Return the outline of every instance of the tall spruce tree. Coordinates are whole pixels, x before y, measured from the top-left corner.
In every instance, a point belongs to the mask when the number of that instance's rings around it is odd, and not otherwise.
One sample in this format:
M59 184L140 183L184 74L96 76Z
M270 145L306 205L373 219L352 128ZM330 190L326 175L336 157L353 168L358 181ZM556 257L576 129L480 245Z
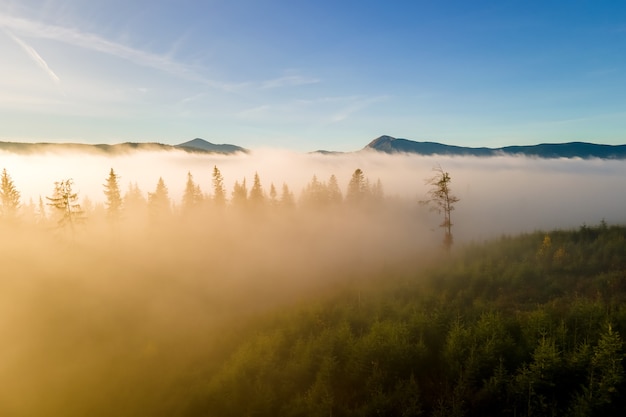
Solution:
M20 194L14 184L12 179L5 169L3 169L0 179L0 211L4 219L11 219L16 217L20 204Z
M104 193L106 197L106 203L107 217L113 221L118 221L121 215L122 206L123 202L119 186L119 178L112 167L104 185Z
M187 180L182 199L182 208L184 212L188 213L198 208L202 202L202 193L199 185L194 182L191 172L188 172L187 176Z
M154 192L148 194L148 203L151 215L153 220L161 220L171 214L171 203L168 189L162 177L159 178Z
M255 173L252 187L250 191L249 198L250 203L253 207L258 208L263 205L265 198L264 192L261 183L258 173Z
M213 201L217 207L224 207L226 203L226 191L224 186L222 174L221 173L217 166L214 166L212 177L213 179L213 190L214 188L213 197Z

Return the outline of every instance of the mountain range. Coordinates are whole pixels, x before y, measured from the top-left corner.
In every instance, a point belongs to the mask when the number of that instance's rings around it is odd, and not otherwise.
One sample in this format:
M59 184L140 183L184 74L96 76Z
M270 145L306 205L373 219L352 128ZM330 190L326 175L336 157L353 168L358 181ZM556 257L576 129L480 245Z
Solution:
M208 153L231 154L241 152L245 153L250 152L246 149L235 145L225 144L214 144L198 137L193 140L176 145L169 145L153 142L128 142L117 144L94 144L72 143L46 143L0 142L0 150L6 151L19 154L31 154L45 152L57 152L76 151L102 153L114 155L129 153L135 151L162 151L181 150L193 153Z
M466 147L447 145L435 142L421 142L398 138L385 135L374 139L363 150L373 150L388 153L409 153L425 155L474 156L485 157L503 155L518 155L542 158L577 158L626 159L626 145L606 145L583 142L551 143L523 146L509 146L497 148L479 147Z
M575 158L626 159L626 145L608 145L583 142L551 143L523 146L509 146L496 148L480 147L464 147L426 141L415 141L383 135L371 141L361 151L374 151L388 153L405 153L423 155L467 156L488 157L502 155L517 155L540 158ZM31 154L45 152L57 152L76 151L109 154L113 155L130 153L136 151L166 151L179 150L192 153L212 153L225 154L248 153L248 149L233 144L215 144L200 138L195 139L176 145L170 145L153 142L128 142L117 144L52 143L38 143L0 142L0 150L20 154ZM329 155L344 152L336 152L323 150L313 152Z

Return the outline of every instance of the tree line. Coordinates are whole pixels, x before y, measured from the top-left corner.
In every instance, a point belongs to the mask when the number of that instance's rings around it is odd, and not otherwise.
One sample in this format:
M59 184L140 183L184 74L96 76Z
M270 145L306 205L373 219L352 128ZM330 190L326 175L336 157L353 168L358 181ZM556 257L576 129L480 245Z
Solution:
M112 167L103 185L105 215L112 221L119 220L124 211L131 211L140 207L146 207L154 219L173 214L177 211L184 215L209 206L216 208L257 209L266 206L293 208L297 206L317 208L342 204L363 204L383 201L384 195L381 180L371 184L361 169L356 169L353 173L344 195L334 174L326 181L321 181L315 174L302 191L298 202L287 184L283 183L279 192L276 186L272 183L267 192L263 186L259 174L255 173L251 187L245 179L235 181L232 191L228 193L224 184L224 179L218 167L214 166L212 176L212 193L203 192L191 173L187 172L187 179L180 204L176 205L163 178L159 177L154 190L145 194L136 183L130 182L126 193L122 193L119 176ZM92 209L93 203L86 198L81 205L79 193L75 191L73 179L65 179L55 182L52 194L40 199L36 209L32 201L25 207L21 201L21 195L8 172L4 169L0 178L0 213L3 219L16 219L21 210L36 212L40 218L47 218L48 206L60 225L72 227L76 223L84 219L85 205Z
M259 174L254 174L252 185L249 190L246 178L235 181L229 198L221 171L215 165L212 174L212 193L203 192L191 173L187 172L187 178L180 205L176 208L163 177L159 177L154 191L147 193L147 199L136 183L130 183L126 192L122 194L119 176L112 167L103 185L105 215L110 222L119 222L123 214L147 210L151 219L155 221L162 220L174 214L175 208L183 215L197 213L209 207L220 210L227 208L239 210L259 210L265 207L292 209L298 206L302 208L317 209L347 205L354 207L374 206L383 202L385 198L382 182L378 180L372 184L359 167L354 171L343 195L336 176L332 174L327 181L320 180L315 174L303 189L297 202L294 194L286 183L282 184L280 193L274 183L270 184L269 193L264 189ZM37 208L31 200L25 209L41 221L48 221L48 206L52 211L51 216L59 226L73 230L76 224L85 220L85 213L93 204L87 199L80 203L79 193L74 190L74 180L64 179L54 183L53 193L44 201L40 195ZM428 198L419 202L444 215L440 227L444 229L443 247L449 251L453 242L451 214L459 200L450 190L451 176L438 165L432 177L425 180L429 187ZM4 220L16 220L22 207L21 195L7 171L3 169L0 179L0 214Z

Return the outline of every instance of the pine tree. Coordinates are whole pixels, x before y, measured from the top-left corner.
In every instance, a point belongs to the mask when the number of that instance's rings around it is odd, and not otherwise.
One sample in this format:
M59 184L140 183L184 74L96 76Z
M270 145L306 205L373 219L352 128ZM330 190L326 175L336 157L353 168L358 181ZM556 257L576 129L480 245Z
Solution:
M270 200L270 204L274 207L278 205L277 192L275 187L273 183L271 183L270 188L269 196Z
M368 183L362 170L360 169L356 169L353 174L349 183L346 196L346 200L351 203L361 203L365 201L369 191Z
M258 173L255 173L253 183L252 189L250 191L249 202L256 208L257 208L263 205L265 198L263 190Z
M121 214L122 206L122 200L119 185L119 178L111 167L109 175L104 186L104 193L106 197L106 205L107 215L110 220L115 221L119 220Z
M46 197L50 202L47 204L57 209L60 216L58 223L60 227L69 227L73 232L74 230L75 224L84 220L83 211L78 201L78 194L72 190L73 181L70 179L62 181L56 182L52 197Z
M233 206L242 208L246 206L248 199L248 194L246 182L246 179L244 178L241 184L237 180L233 187L232 197L231 201Z
M148 203L150 210L152 218L156 220L160 220L165 217L171 214L171 202L169 196L169 192L167 187L162 177L159 177L156 187L155 191L153 193L149 193L148 198Z
M342 202L343 198L336 176L334 174L330 176L328 183L327 188L328 199L331 204L339 204Z
M0 208L2 216L6 219L11 219L16 217L20 204L20 194L17 190L11 178L5 169L3 169L0 179Z
M188 212L192 211L198 208L202 202L202 193L200 189L199 185L195 184L192 174L189 171L187 175L187 180L185 188L183 195L182 200L183 211Z
M212 174L213 180L213 189L214 187L213 200L217 207L224 207L226 203L226 193L225 188L223 182L223 178L219 169L215 166Z
M281 196L280 201L280 205L283 207L287 208L291 208L295 207L295 199L293 194L286 183L283 183Z
M329 193L326 184L318 180L317 176L313 175L312 179L304 188L300 197L300 200L303 206L318 207L324 206L328 203L329 199Z

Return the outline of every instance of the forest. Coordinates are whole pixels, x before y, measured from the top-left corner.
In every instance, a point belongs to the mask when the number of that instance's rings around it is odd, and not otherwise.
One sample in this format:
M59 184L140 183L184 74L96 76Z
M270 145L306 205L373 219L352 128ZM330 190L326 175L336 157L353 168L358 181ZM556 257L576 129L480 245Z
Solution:
M0 379L0 416L130 416L545 416L623 415L626 410L623 334L626 330L626 227L601 222L572 229L543 230L451 245L454 217L443 217L442 229L433 235L427 208L383 194L383 185L356 168L344 192L335 177L311 180L297 197L285 183L265 190L257 174L249 187L244 178L226 191L220 169L215 165L212 193L203 193L189 172L182 200L174 205L162 178L147 196L134 185L124 195L114 169L102 177L103 204L81 201L72 179L59 180L38 203L22 204L18 188L5 169L1 178Z

